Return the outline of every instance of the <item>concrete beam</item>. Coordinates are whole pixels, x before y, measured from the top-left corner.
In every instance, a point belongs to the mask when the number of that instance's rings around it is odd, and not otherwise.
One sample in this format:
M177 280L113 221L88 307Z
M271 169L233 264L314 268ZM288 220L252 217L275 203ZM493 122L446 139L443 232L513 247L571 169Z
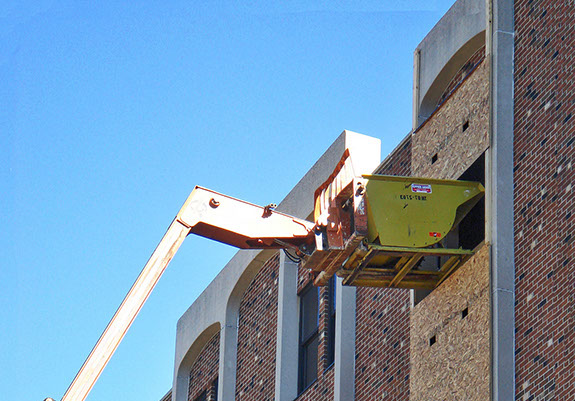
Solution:
M235 400L236 385L237 353L238 327L237 324L239 316L239 308L229 309L226 322L220 333L220 354L218 380L218 400Z
M356 288L342 285L342 279L338 277L336 284L336 323L335 344L334 401L346 401L355 399L355 345L356 323Z
M280 255L280 261L278 287L278 315L277 336L276 359L275 394L275 401L292 401L297 398L298 382L298 349L299 345L298 314L297 281L298 265L288 259L283 252Z
M339 136L289 193L283 201L278 206L279 211L301 218L308 218L313 211L314 203L313 194L318 187L325 182L341 158L345 150L349 149L356 175L372 173L381 160L381 142L379 139L350 131L344 130Z
M491 104L490 121L490 148L488 154L489 181L487 191L487 214L490 223L487 232L488 240L491 244L491 289L492 387L492 400L496 401L511 400L515 398L515 286L514 245L514 178L513 174L514 106L514 2L510 0L486 0L488 36L486 50L491 65L490 80L490 100Z

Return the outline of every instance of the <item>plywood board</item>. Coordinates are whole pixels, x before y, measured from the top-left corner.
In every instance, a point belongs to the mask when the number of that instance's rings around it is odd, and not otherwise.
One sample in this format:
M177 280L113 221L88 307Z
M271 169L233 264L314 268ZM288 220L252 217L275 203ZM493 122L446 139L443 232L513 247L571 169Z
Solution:
M489 326L490 316L489 279L489 247L485 244L479 251L434 291L412 309L410 321L411 350L410 400L415 401L440 400L445 401L450 400L483 401L489 399L490 351L490 333Z
M489 146L488 128L489 120L489 88L488 63L484 61L475 71L445 102L412 136L412 176L449 179L457 179Z

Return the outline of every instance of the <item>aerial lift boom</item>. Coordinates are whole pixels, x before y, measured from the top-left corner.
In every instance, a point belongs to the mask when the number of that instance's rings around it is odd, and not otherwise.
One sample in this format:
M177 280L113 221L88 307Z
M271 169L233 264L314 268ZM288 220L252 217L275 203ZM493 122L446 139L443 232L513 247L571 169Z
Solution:
M189 196L148 261L65 394L61 401L83 401L87 396L171 260L188 234L192 233L211 238L243 249L252 248L282 248L291 247L297 249L312 240L313 223L274 211L274 205L261 207L197 186Z
M476 182L437 180L419 178L366 175L357 177L354 173L348 150L326 182L318 188L315 194L314 223L276 211L273 204L263 207L246 202L200 187L194 189L180 210L65 394L61 401L84 401L166 268L188 234L193 233L244 249L283 249L298 257L304 267L313 271L316 285L325 285L334 274L342 276L344 285L432 289L438 285L474 252L470 250L445 248L441 242L484 194L483 186ZM444 262L436 271L420 269L422 259L430 256L443 258Z

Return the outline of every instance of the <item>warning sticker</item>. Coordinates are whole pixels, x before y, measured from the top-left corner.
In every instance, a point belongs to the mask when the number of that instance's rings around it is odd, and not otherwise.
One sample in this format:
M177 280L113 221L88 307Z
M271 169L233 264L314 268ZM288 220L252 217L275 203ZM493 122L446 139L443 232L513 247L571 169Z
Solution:
M417 184L413 183L412 185L411 183L411 188L412 192L417 193L426 193L430 194L432 193L432 189L431 185L427 184Z

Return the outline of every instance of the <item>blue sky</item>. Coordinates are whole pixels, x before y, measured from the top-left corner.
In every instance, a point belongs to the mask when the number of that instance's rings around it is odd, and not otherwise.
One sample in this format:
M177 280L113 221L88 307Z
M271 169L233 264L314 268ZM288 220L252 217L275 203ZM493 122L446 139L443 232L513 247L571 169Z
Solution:
M257 204L279 203L344 128L380 138L384 156L409 132L411 123L412 57L414 48L452 4L452 0L373 1L298 1L288 2L176 1L168 2L56 1L9 2L0 6L0 218L0 238L5 248L0 261L0 362L2 399L43 400L47 395L59 400L193 186L198 184ZM165 274L87 400L158 400L171 387L176 321L237 250L197 237L189 237Z

